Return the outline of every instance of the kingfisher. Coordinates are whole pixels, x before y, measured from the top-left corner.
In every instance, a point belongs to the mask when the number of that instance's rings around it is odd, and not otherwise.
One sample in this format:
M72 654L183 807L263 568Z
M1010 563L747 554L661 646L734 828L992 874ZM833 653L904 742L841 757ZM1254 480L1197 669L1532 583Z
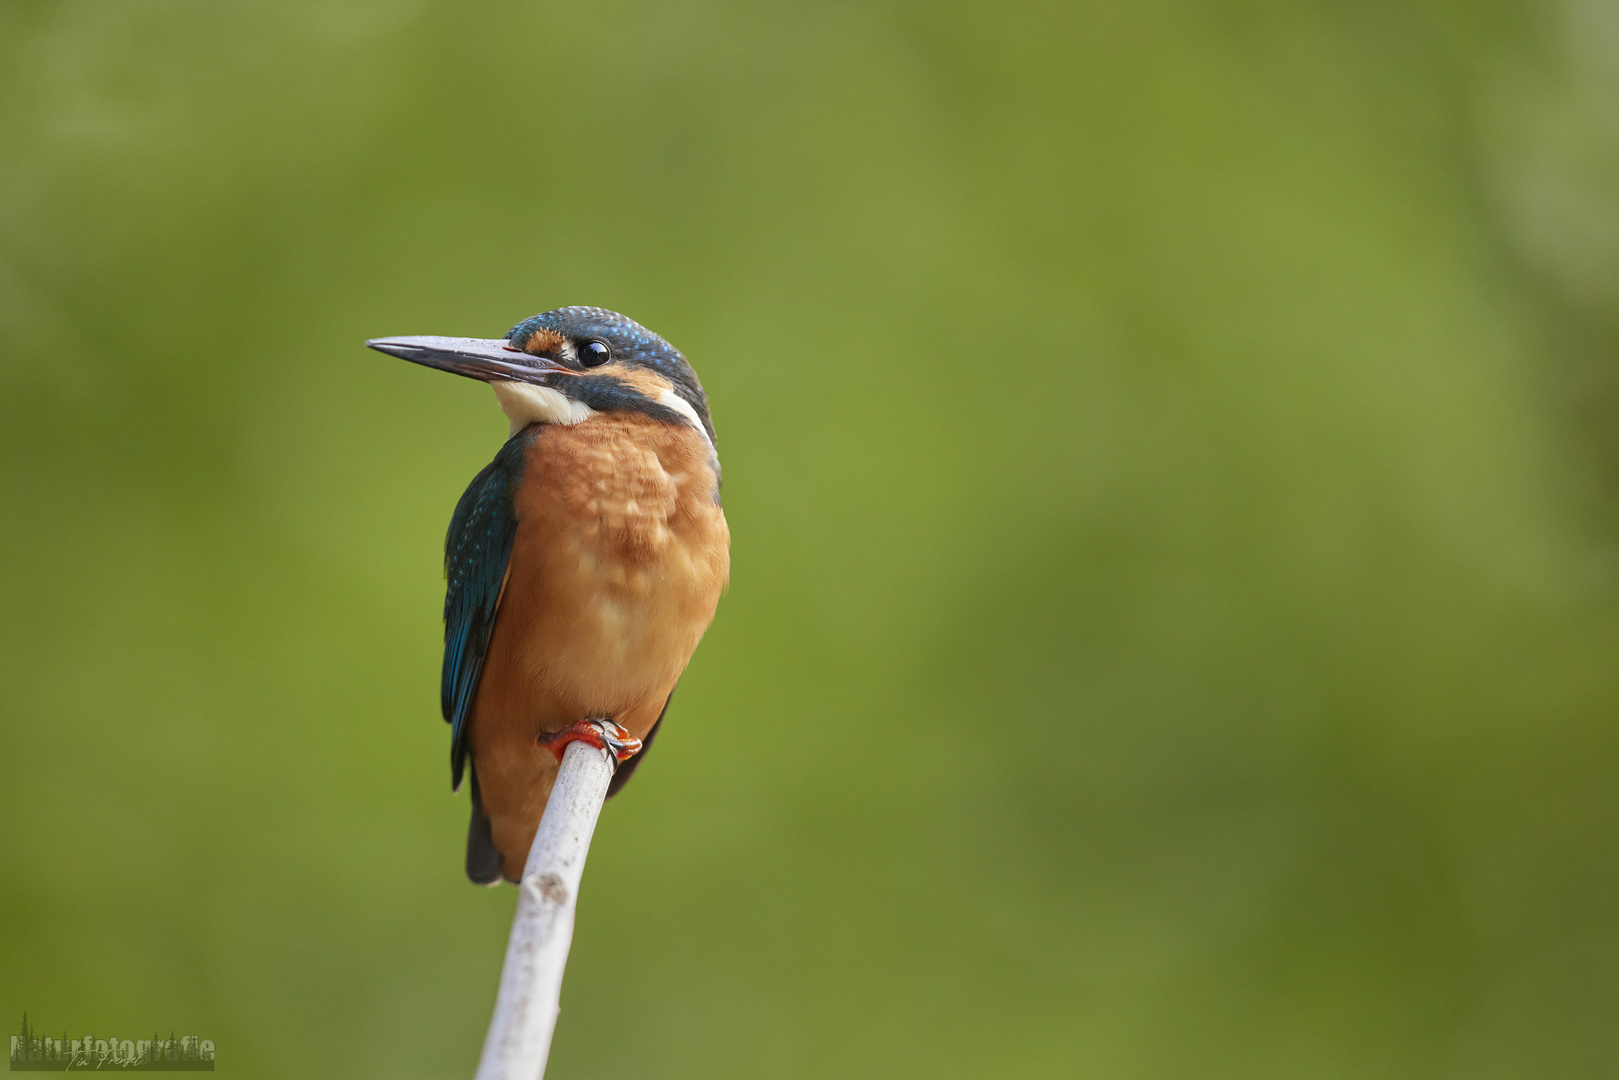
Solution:
M654 742L674 689L714 614L729 575L729 533L721 502L717 443L705 391L687 359L665 339L618 312L574 305L534 315L498 339L415 336L372 339L367 346L399 358L488 383L511 426L505 443L462 495L450 520L445 546L446 599L441 708L449 728L452 791L470 777L471 816L466 851L466 875L478 885L519 880L567 743L583 739L619 760L607 794L621 790Z

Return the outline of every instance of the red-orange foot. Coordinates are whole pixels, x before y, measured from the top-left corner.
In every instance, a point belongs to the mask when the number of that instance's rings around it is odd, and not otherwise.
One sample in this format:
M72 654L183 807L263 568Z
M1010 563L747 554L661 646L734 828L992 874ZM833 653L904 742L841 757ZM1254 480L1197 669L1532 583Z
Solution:
M601 719L582 722L557 732L541 736L539 741L549 749L560 763L568 744L575 741L581 741L609 753L618 762L622 762L642 750L642 742L612 720Z

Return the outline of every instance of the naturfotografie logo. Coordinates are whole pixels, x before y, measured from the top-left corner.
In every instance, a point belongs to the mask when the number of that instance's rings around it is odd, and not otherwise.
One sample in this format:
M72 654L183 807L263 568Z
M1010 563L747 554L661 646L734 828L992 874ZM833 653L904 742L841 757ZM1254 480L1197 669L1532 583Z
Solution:
M10 1041L10 1071L64 1071L80 1069L125 1069L137 1071L214 1071L215 1042L193 1035L178 1036L172 1033L166 1038L153 1034L150 1038L130 1039L116 1037L96 1038L93 1034L74 1039L66 1030L57 1038L32 1027L25 1012L20 1034L12 1035Z

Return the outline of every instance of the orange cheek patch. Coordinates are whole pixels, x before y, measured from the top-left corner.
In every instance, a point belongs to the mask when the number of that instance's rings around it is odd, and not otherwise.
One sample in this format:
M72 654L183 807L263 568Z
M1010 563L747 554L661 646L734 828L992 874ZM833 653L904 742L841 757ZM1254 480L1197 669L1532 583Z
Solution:
M552 330L541 329L532 332L523 344L523 350L529 354L540 355L550 353L558 349L564 342L564 336Z
M628 386L652 401L656 401L663 393L672 389L672 383L658 374L643 368L632 367L613 372L614 377L620 382Z

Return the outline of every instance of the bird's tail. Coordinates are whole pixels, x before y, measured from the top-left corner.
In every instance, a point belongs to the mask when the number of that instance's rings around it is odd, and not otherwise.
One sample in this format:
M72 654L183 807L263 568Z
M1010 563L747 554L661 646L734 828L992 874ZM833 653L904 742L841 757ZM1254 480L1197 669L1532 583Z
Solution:
M466 851L466 874L473 883L481 885L496 885L503 879L503 859L493 842L490 821L482 806L475 764L469 761L471 812Z

